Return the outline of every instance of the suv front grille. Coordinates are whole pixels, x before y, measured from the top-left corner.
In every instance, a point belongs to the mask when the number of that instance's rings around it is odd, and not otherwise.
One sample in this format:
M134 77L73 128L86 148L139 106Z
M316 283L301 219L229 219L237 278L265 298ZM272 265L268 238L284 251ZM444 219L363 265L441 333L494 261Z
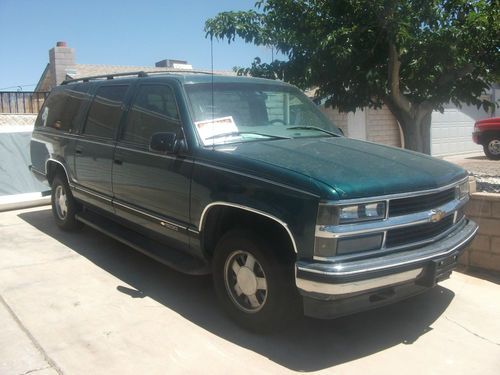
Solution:
M453 230L467 223L464 213L464 206L470 198L464 194L458 194L461 185L467 181L465 179L443 188L445 190L430 192L421 191L414 192L412 197L408 194L382 197L379 201L385 200L387 204L387 214L384 220L375 220L356 223L327 225L316 223L316 238L322 241L328 249L335 249L336 256L347 256L355 258L364 254L381 254L404 251L419 248L441 240ZM337 204L332 204L333 207L376 202L377 198L366 199L355 201L341 201ZM326 259L331 257L320 255L315 249L315 256L319 259ZM366 240L373 241L367 246ZM348 254L346 250L349 243Z
M387 232L386 243L387 248L410 244L414 242L418 242L428 240L444 232L453 226L454 215L450 215L435 223L428 223L416 225L395 229L390 230Z
M444 191L436 193L416 196L412 197L389 200L389 217L399 216L436 208L455 199L455 188L451 188Z

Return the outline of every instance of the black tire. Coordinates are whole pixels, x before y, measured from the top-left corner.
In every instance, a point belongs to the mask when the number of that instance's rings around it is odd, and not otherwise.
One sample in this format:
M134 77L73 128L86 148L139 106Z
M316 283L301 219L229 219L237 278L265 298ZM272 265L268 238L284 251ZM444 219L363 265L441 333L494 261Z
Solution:
M213 265L214 269L213 275L216 294L223 308L236 323L247 330L263 333L278 330L284 327L301 314L301 303L294 281L293 263L290 256L284 255L277 251L272 242L261 238L253 232L242 230L234 230L227 233L221 238L216 247Z
M488 159L495 160L500 160L500 136L491 136L483 146L483 148L484 152Z
M68 231L75 230L81 227L82 223L76 220L75 215L79 210L79 206L73 197L67 181L65 177L61 176L61 174L57 174L52 181L52 194L51 196L52 210L55 221L59 228Z

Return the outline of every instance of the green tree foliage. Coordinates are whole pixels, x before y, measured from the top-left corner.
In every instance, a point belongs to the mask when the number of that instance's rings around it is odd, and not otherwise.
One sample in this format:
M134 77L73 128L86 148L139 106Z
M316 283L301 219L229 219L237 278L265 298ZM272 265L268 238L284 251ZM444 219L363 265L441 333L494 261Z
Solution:
M238 73L284 79L303 88L317 88L316 98L342 111L353 111L357 108L376 107L386 104L398 120L402 128L407 148L426 153L430 153L430 121L432 109L443 111L443 105L450 101L459 106L463 103L491 108L494 104L480 97L492 82L498 82L500 61L500 2L495 0L257 0L254 10L235 12L224 12L206 21L205 29L207 36L232 41L237 37L255 45L271 46L286 56L286 61L275 61L265 65L257 58L250 68L240 69Z

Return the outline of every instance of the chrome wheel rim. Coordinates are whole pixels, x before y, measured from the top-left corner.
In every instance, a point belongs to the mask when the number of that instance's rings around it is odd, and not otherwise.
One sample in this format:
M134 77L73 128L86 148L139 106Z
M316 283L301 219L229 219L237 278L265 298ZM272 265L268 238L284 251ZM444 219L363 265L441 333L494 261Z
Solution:
M230 254L225 263L224 274L224 282L228 293L236 307L245 312L250 313L255 313L261 310L266 302L268 294L266 276L261 265L251 253L239 250Z
M494 155L500 155L500 140L496 139L489 141L488 148L489 152Z
M55 206L58 218L61 220L65 220L67 216L68 209L67 202L67 197L66 192L63 186L59 184L56 188L55 193Z

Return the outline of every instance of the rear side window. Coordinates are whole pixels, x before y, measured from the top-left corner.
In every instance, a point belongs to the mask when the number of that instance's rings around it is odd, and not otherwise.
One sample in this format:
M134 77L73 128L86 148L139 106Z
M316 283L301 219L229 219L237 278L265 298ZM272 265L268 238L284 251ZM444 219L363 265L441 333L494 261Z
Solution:
M115 131L118 126L123 113L122 106L123 100L129 86L127 85L113 85L111 86L103 86L98 89L90 108L84 130L84 134L110 139L114 137Z
M153 134L161 132L173 132L178 133L180 130L180 124L178 111L173 90L169 86L163 85L144 85L139 87L136 97L127 117L127 122L121 138L124 141L141 145L148 145Z
M65 132L74 132L77 128L79 119L86 99L86 93L88 89L88 85L71 85L50 95L45 104L37 123L37 127L43 126Z

